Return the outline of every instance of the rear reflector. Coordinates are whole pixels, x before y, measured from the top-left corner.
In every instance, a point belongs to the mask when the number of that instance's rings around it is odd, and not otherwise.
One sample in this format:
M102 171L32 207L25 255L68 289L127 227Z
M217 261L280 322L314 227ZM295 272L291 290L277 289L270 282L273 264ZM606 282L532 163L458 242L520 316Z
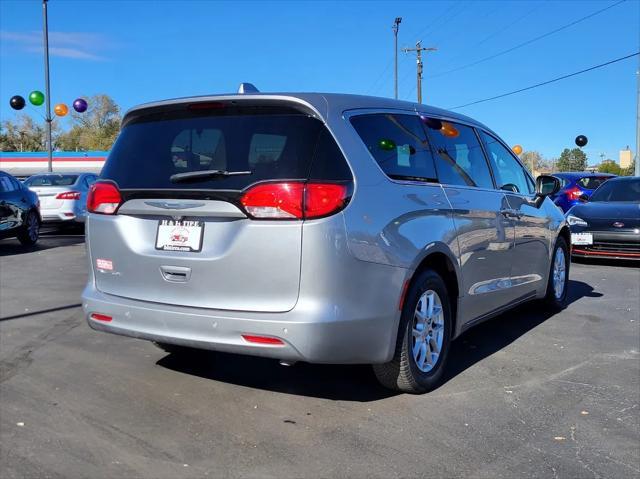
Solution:
M59 193L56 197L56 199L67 200L79 200L82 193L74 191L70 191L68 192Z
M99 313L92 313L90 316L91 319L105 322L109 322L113 320L111 316Z
M275 345L284 345L284 342L278 338L262 336L252 335L244 335L243 333L242 337L244 340L250 343L262 344Z
M348 187L342 184L325 183L281 182L256 184L243 194L240 200L246 212L255 219L308 219L321 217L336 213L346 205Z
M87 210L91 213L110 215L114 214L122 201L120 193L116 185L110 182L95 182L90 188L87 200Z

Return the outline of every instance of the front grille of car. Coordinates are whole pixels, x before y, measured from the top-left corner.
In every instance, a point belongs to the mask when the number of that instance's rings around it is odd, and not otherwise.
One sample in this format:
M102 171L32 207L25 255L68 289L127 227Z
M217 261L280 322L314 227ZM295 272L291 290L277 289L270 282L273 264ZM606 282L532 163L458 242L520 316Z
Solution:
M599 241L596 240L592 246L586 247L582 247L579 249L584 249L588 251L600 252L619 252L636 253L640 254L640 243L636 242L621 242Z

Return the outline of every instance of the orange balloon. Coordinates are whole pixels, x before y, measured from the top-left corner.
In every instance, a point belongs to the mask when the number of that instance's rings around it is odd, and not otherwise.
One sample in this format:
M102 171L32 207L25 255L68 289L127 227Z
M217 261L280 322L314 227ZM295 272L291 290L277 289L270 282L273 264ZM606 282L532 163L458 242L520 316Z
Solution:
M444 122L442 122L441 132L444 136L453 138L458 137L460 133L459 132L455 127L455 126L450 123Z
M58 104L56 104L54 108L54 113L58 116L62 117L68 114L69 109L68 108L66 104L62 103Z
M516 155L520 155L523 151L523 149L521 145L514 145L512 149L513 151Z

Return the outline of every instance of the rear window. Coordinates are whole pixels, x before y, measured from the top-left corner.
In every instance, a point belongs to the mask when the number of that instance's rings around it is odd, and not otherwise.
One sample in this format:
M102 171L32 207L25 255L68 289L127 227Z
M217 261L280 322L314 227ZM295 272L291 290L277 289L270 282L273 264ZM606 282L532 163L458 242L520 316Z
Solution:
M593 176L595 177L584 177L578 180L577 183L581 188L593 190L596 189L605 182L612 177L608 177L602 176L604 177Z
M180 111L144 116L134 120L122 129L100 177L113 180L123 189L195 189L240 190L258 181L285 179L309 179L316 171L324 180L350 180L351 174L345 160L334 140L321 121L301 113L258 114L253 108L247 115L238 108L234 108L232 114L192 112ZM173 174L193 172L204 170L222 170L232 172L251 171L249 175L197 179L193 181L173 183L169 179Z
M24 181L24 184L30 187L51 186L70 186L75 184L78 178L78 175L71 175L58 174L54 175L39 175L33 176Z

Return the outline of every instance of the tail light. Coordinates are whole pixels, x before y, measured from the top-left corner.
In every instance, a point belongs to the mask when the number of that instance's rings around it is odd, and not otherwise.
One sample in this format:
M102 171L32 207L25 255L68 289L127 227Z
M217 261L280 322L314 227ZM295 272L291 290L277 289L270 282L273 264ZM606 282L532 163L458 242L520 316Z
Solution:
M309 219L323 217L336 213L346 206L348 198L348 188L345 184L327 183L280 182L276 183L264 183L256 185L245 192L240 199L242 205L247 213L255 219Z
M87 199L87 209L90 213L94 213L110 215L114 214L122 202L122 198L116 185L110 182L95 182L90 188Z
M571 200L578 200L579 198L583 193L583 191L579 188L574 186L566 191L566 193L567 197Z
M56 199L65 200L79 200L81 196L81 193L76 191L67 191L69 192L58 193L60 194L56 195Z

